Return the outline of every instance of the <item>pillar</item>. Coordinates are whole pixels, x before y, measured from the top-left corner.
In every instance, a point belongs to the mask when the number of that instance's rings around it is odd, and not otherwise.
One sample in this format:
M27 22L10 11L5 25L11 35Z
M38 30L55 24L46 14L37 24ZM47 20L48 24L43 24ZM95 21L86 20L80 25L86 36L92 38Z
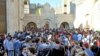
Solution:
M17 11L18 8L16 4L17 2L17 0L6 0L6 9L7 13L6 11L7 15L7 33L11 33L9 34L13 35L15 31L18 31L18 9Z

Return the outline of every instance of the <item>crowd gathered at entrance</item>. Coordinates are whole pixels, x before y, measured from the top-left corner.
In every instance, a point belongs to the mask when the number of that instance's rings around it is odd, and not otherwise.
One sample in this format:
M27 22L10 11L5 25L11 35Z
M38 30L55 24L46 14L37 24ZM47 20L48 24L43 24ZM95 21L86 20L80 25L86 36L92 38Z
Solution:
M1 33L0 38L0 56L100 56L100 32L89 30L86 31L78 29L71 30L61 29L32 29L34 30L30 29L32 30L26 30L22 32L15 32L13 36L9 34L5 35L2 35Z

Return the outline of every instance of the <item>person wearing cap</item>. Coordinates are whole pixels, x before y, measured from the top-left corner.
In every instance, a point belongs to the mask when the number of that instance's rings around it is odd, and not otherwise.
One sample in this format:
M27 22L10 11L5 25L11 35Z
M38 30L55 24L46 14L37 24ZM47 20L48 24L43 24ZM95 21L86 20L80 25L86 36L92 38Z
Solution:
M21 45L23 46L30 47L35 46L35 43L32 42L32 39L30 35L29 35L27 36L26 37L26 41Z

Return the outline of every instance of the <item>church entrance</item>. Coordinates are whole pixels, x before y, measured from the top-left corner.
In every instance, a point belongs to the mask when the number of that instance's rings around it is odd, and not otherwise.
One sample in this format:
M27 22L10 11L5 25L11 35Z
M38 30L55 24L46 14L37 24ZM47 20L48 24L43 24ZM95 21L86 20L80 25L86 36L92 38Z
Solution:
M44 29L49 29L49 22L47 20L44 25Z
M36 29L37 29L37 27L36 23L32 22L30 22L26 25L25 30L29 30L30 31Z
M65 29L69 29L69 24L67 22L63 22L62 24L61 22L60 28Z

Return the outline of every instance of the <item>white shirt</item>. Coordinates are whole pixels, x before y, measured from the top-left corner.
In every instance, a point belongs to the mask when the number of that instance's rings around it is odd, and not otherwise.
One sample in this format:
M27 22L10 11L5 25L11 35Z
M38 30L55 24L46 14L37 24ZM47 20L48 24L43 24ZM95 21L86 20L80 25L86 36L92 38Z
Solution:
M89 43L89 39L86 37L82 39L83 44L85 42Z

